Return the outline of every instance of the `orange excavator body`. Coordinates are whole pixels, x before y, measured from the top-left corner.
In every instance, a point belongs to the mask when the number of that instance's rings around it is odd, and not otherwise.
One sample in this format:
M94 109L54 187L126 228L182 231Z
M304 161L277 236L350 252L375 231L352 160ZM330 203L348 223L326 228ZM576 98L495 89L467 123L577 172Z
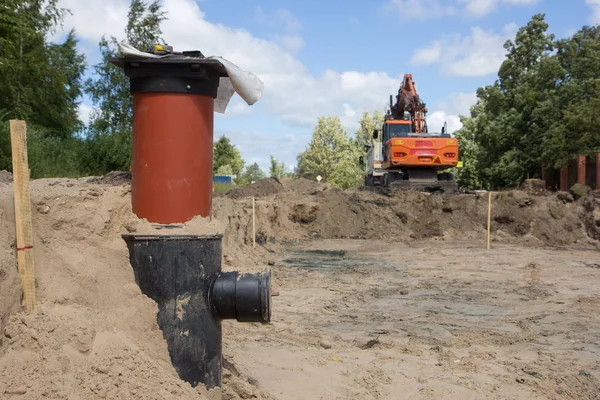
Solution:
M396 102L392 103L392 96L390 96L390 107L384 118L381 135L383 156L382 169L388 172L384 178L384 182L405 181L403 185L408 186L409 181L417 183L422 181L429 182L440 180L453 181L452 174L437 175L437 171L455 167L458 161L458 141L443 129L441 133L429 133L426 120L427 109L425 103L419 97L411 74L405 74L396 98Z

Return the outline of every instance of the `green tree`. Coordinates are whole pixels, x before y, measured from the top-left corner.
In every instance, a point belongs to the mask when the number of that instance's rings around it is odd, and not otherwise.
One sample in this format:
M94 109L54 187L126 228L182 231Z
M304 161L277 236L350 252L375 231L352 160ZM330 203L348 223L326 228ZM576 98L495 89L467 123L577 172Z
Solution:
M217 176L226 176L233 175L232 167L228 164L220 166L216 173Z
M0 84L2 91L0 98L0 109L10 119L14 118L26 120L30 126L35 125L44 127L43 134L64 138L70 137L73 132L79 128L80 122L77 117L77 101L81 93L81 79L85 66L84 57L76 51L77 40L73 31L68 34L66 40L60 44L49 43L46 38L62 20L66 10L57 7L57 0L39 1L15 0L5 0L0 7Z
M579 154L585 154L591 156L600 149L600 129L598 125L598 106L600 102L600 49L600 26L591 27L585 26L570 38L557 41L555 58L563 72L560 79L560 85L553 91L555 95L551 104L541 111L547 115L552 115L554 123L549 136L544 144L544 158L548 164L556 168L565 167L570 159Z
M213 173L217 173L220 168L226 165L230 166L233 175L238 175L242 173L245 163L238 149L231 143L230 139L223 135L222 134L214 145L213 158Z
M278 162L276 158L272 155L270 157L270 167L269 171L271 179L272 178L280 178L284 176L285 172L285 163L283 162Z
M362 178L362 172L358 166L358 158L361 153L355 140L349 138L338 117L329 116L319 118L317 124L314 129L312 138L305 151L297 156L298 164L296 171L298 176L313 180L318 176L323 177L323 182L327 182L335 186L346 188L358 184Z
M372 140L373 136L373 131L376 129L381 129L383 122L384 115L377 109L371 116L368 111L364 111L362 116L359 122L359 128L355 134L356 144L360 151L364 153L365 146L370 144Z
M102 61L93 67L96 76L87 80L85 90L99 110L92 114L90 128L95 135L113 134L117 132L132 132L132 118L133 102L129 87L129 80L121 69L109 62L109 58L118 57L118 40L112 35L108 40L104 35L98 43ZM154 0L149 3L143 0L132 0L129 8L127 25L125 29L127 43L140 50L145 50L153 44L162 43L161 37L162 32L159 24L167 18L158 0Z
M251 165L247 165L243 173L237 177L236 182L238 185L245 186L250 184L266 177L266 175L263 170L259 168L257 164L253 164Z
M481 150L475 139L475 133L483 128L482 126L486 123L485 119L486 115L483 111L485 104L481 101L471 108L471 118L461 116L462 128L454 133L459 143L459 160L463 162L463 168L455 168L456 180L461 187L474 190L481 188L480 175L480 171L478 159Z
M87 151L82 156L82 162L85 167L86 173L95 174L102 174L115 170L128 170L131 163L132 123L133 100L130 91L129 80L121 69L109 62L109 58L118 56L118 40L112 35L108 40L104 35L99 43L99 47L102 61L93 67L95 75L85 82L85 91L90 97L96 107L92 114L85 147ZM128 16L128 22L125 28L126 39L128 43L136 48L144 50L153 44L161 42L161 33L160 24L167 18L158 1L147 2L143 0L131 0Z
M528 177L540 177L543 158L542 145L548 136L554 122L547 114L553 111L553 91L562 73L560 66L550 53L554 50L554 35L547 34L548 24L544 21L544 14L536 14L526 26L520 28L514 41L506 41L507 57L499 69L497 81L492 85L478 89L477 95L481 105L473 118L480 116L485 123L474 123L463 132L467 141L473 140L472 151L478 151L477 163L478 173L481 183L493 186L516 186ZM472 169L467 180L473 183ZM469 118L462 122L469 125ZM469 170L460 173L467 176Z
M329 183L337 187L345 189L348 188L358 186L363 182L364 178L363 171L359 165L359 158L361 154L364 154L364 148L360 149L355 140L349 139L348 143L344 147L343 153L344 155L337 163L329 178Z

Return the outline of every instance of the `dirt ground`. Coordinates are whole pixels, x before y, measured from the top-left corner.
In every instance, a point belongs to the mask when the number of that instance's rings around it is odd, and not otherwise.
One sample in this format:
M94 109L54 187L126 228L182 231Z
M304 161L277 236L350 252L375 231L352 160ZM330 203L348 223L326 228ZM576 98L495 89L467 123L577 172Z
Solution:
M483 238L477 242L455 242L425 241L405 243L364 240L323 240L287 249L278 260L273 272L281 287L280 296L274 298L274 324L244 333L244 328L229 323L225 330L226 355L236 362L241 373L256 379L260 388L283 399L600 399L600 258L597 251L585 249L526 248L518 245L496 244L487 252Z
M266 179L254 185L214 196L212 219L195 219L181 228L190 233L223 232L223 269L261 270L271 263L273 299L271 324L263 325L224 321L224 374L223 399L530 399L600 399L600 264L600 191L577 200L569 194L522 191L494 193L492 211L492 250L485 250L487 195L434 195L412 192L391 192L361 188L342 191L312 182ZM181 381L170 363L167 347L156 321L157 306L137 288L121 233L149 233L154 228L131 213L129 174L77 179L47 179L31 181L38 311L28 316L20 306L20 283L16 266L11 176L2 173L0 185L0 399L215 399L214 395ZM252 247L250 196L256 196L257 248Z

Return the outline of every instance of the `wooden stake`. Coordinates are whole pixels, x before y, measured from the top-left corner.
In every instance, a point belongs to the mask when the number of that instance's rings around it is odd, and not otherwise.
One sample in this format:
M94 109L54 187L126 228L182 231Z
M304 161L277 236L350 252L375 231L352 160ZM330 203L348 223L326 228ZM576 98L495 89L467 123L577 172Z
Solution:
M256 247L256 243L255 238L256 238L255 231L255 197L252 197L252 233L253 245L254 249Z
M36 301L35 296L35 281L33 251L33 243L31 209L30 196L30 172L28 165L26 130L25 121L15 120L10 120L10 125L13 171L14 202L15 208L16 238L18 265L18 270L21 278L23 289L23 298L27 312L31 312L35 310Z
M487 250L491 249L490 248L490 243L491 223L491 201L492 193L490 190L488 197L488 208L487 227Z

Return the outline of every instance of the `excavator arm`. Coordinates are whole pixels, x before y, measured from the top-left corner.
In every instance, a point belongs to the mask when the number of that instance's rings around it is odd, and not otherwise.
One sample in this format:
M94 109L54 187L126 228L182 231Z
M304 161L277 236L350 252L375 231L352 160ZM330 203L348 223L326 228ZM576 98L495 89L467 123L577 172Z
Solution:
M397 95L395 104L390 104L390 112L393 118L398 119L402 119L406 111L410 116L413 123L413 131L416 133L427 133L426 118L427 109L425 104L420 98L416 90L415 83L412 78L412 74L405 74Z

